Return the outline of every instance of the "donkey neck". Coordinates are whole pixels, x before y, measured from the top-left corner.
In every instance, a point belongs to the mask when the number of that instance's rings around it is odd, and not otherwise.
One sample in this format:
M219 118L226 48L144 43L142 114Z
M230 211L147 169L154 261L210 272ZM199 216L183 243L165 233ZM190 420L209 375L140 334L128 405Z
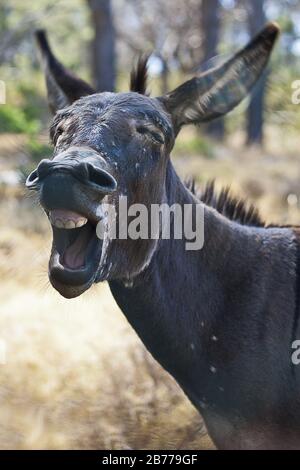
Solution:
M172 239L159 241L158 247L148 268L135 278L131 286L120 281L111 281L109 284L116 301L127 318L152 354L168 369L174 361L174 354L183 357L182 347L188 351L187 357L193 356L193 349L199 341L199 325L205 325L214 321L214 317L217 313L216 305L224 294L221 282L222 276L227 279L228 264L233 265L238 261L233 257L235 241L239 247L246 236L236 223L234 229L232 223L209 207L204 206L204 247L198 251L186 251L186 241ZM170 162L167 169L166 188L166 201L169 205L176 204L202 204L185 186L176 173Z
M249 323L256 322L254 334L258 335L267 321L266 317L257 315L253 321L254 312L252 299L254 295L259 305L265 305L269 285L275 282L272 271L272 265L274 257L274 273L282 271L286 277L286 266L293 263L293 251L282 263L272 254L277 250L284 252L288 250L292 242L292 236L289 230L254 228L241 225L226 218L210 207L204 206L204 247L198 251L186 251L185 240L161 240L157 250L148 268L135 279L131 288L118 281L110 281L110 288L117 303L150 352L161 365L173 375L194 404L200 409L202 395L212 395L209 389L218 362L223 361L219 354L240 354L236 352L242 347L238 335L246 336ZM166 190L167 202L171 204L203 204L183 185L170 163L168 170ZM293 297L293 280L291 276L289 296ZM272 299L280 310L279 299ZM256 289L257 284L261 283L260 288Z

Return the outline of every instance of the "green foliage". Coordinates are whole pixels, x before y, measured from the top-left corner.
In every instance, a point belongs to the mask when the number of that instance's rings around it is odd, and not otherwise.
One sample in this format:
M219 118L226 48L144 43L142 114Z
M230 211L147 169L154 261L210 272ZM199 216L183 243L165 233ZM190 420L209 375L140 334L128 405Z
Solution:
M300 131L300 105L293 104L292 96L295 90L292 87L293 82L299 78L299 75L287 67L286 69L281 69L279 73L275 74L269 82L268 91L266 98L266 121L281 128L284 126L286 130L298 132Z
M20 133L31 134L39 132L39 124L38 120L34 119L28 119L24 110L17 106L8 104L0 106L0 132L3 133L5 132L10 133Z
M22 109L27 119L31 121L39 121L41 118L41 109L43 109L45 105L45 99L42 99L35 86L24 83L20 83L17 90L21 98L22 102Z
M214 158L214 150L213 143L207 139L200 135L192 135L185 139L178 138L175 145L174 152L179 155L201 155L209 159Z

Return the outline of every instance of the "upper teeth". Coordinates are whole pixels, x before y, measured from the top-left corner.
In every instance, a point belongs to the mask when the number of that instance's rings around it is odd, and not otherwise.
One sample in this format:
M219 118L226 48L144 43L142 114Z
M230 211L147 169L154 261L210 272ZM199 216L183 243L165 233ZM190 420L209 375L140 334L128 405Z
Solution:
M83 217L76 220L77 221L70 219L63 219L56 217L55 219L50 213L50 220L52 224L53 225L58 228L71 229L73 229L81 227L87 223L87 218Z

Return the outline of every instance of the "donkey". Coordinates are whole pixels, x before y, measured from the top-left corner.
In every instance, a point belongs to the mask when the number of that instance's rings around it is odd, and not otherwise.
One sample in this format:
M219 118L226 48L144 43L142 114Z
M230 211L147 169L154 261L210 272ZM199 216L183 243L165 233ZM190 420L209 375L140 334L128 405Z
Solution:
M51 51L44 30L36 33L45 71L50 107L55 116L50 129L50 135L55 149L52 160L44 159L28 177L27 188L35 190L52 226L53 242L49 265L49 279L54 288L67 299L79 296L94 283L107 280L115 300L151 354L175 379L205 420L209 435L219 449L257 449L300 448L300 371L292 360L292 343L300 334L298 323L300 299L300 230L295 227L266 226L254 208L235 198L225 189L218 196L210 184L200 196L178 177L169 158L176 136L184 125L210 121L229 112L248 94L265 68L279 31L275 24L269 23L250 43L227 62L188 81L166 95L155 98L146 95L146 61L141 61L131 77L131 91L126 93L97 93L86 83L64 68ZM185 239L114 239L97 237L96 225L105 218L102 205L106 202L118 207L120 195L126 195L129 205L142 202L148 209L153 204L202 206L205 239L203 249L194 251L185 250Z

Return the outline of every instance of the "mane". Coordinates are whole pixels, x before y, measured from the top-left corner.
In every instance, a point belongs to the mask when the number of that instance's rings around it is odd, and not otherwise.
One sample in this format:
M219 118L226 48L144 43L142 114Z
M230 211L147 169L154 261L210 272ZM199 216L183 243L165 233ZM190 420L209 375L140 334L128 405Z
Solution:
M256 207L245 200L236 197L232 195L230 186L224 187L218 194L215 189L215 182L211 181L206 184L204 188L200 191L196 190L194 179L186 182L186 187L200 200L205 204L217 210L221 214L233 221L235 221L243 225L259 227L265 227L266 223L262 219Z
M142 94L146 94L148 74L148 70L147 65L149 57L148 55L141 55L138 59L136 66L132 69L130 77L130 91L136 92Z

